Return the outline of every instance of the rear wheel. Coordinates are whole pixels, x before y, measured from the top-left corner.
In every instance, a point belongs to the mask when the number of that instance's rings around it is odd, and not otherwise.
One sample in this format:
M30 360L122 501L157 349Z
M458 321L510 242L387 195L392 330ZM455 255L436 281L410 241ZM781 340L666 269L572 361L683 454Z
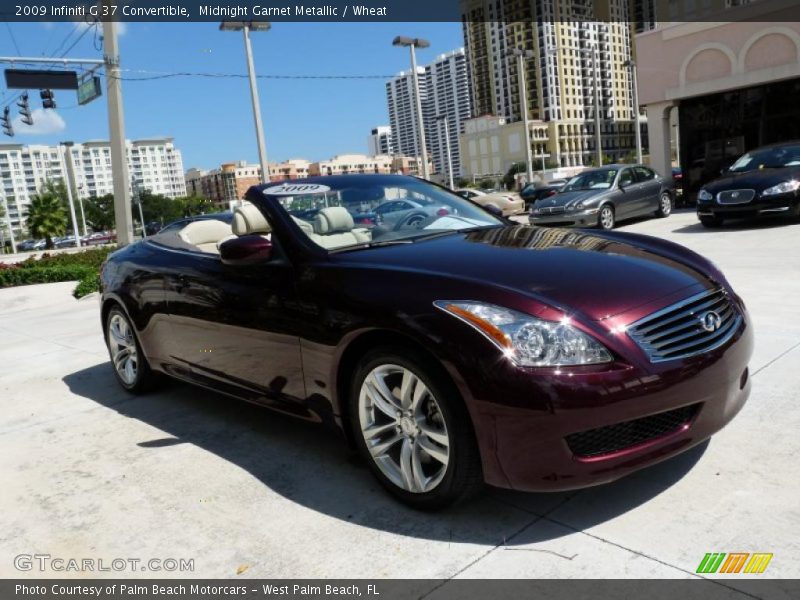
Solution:
M659 202L659 207L656 212L656 216L660 218L664 218L669 216L672 211L672 200L670 194L666 192L663 192L660 197Z
M702 225L707 228L717 228L721 227L723 223L723 219L719 217L713 216L701 216L699 218Z
M615 226L615 215L613 207L607 204L600 208L598 216L598 226L602 229L607 230L612 230Z
M151 390L157 382L157 375L153 373L142 351L133 327L125 313L116 305L109 312L106 319L106 341L114 373L120 385L128 391L137 394Z
M462 400L434 366L401 348L385 348L373 351L360 362L353 381L350 400L350 423L359 451L380 483L394 496L410 506L423 509L442 508L479 490L483 482L477 446L467 412Z

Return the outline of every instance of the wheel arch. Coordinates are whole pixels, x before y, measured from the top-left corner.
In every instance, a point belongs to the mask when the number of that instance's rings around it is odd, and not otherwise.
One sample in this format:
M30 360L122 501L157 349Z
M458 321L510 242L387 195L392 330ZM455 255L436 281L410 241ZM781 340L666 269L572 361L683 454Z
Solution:
M389 329L373 329L363 332L347 342L335 365L334 374L335 409L340 419L343 432L349 444L355 447L352 432L349 425L350 411L349 392L355 370L360 360L370 351L379 347L395 347L409 351L413 357L422 357L422 361L429 364L436 370L435 374L441 378L441 382L445 385L465 403L465 409L470 412L463 399L463 393L440 357L430 350L423 342L408 334Z

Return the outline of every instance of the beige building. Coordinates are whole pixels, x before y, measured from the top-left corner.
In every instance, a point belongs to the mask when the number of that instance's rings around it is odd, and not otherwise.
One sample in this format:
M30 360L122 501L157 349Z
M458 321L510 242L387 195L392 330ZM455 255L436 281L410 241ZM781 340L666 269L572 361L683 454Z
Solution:
M636 36L636 47L640 103L647 106L650 136L651 165L661 173L668 173L673 159L678 158L684 172L684 185L691 194L746 150L768 143L800 138L800 23L791 19L797 15L797 3L781 0L762 0L748 5L728 9L714 17L704 13L707 22L678 22L660 23L654 29ZM678 137L679 157L674 157L670 150ZM670 118L674 124L676 110L678 114L677 127L670 126Z
M626 62L632 58L631 13L630 0L597 0L595 11L585 8L587 4L564 0L461 0L465 42L469 59L475 115L496 115L504 117L507 123L522 121L517 58L508 56L509 50L520 49L534 54L524 62L529 119L558 125L549 129L549 146L553 159L559 166L566 167L591 164L596 155L595 118L595 85L598 91L602 153L612 160L619 160L635 152L632 75Z
M397 173L411 175L420 175L419 160L414 157L382 155L370 156L359 154L338 155L327 161L321 161L313 163L309 166L309 176L341 175L350 174L388 174Z

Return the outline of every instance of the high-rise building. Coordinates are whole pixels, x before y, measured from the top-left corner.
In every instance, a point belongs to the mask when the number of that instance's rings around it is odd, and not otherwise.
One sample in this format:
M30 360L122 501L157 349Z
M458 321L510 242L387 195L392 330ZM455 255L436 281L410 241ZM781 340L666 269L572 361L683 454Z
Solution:
M367 140L368 155L389 155L394 154L394 148L391 127L386 125L373 128Z
M458 139L463 130L463 123L472 115L472 105L465 51L463 48L439 56L428 66L417 66L426 144L436 173L445 174L447 169L443 118L447 121L454 176L458 176L461 171ZM421 156L411 70L400 73L386 84L388 108L395 153L407 156Z
M630 69L625 62L632 59L630 0L597 0L592 8L583 3L564 0L461 0L465 41L469 62L475 115L491 114L504 117L508 122L521 121L517 58L508 54L517 48L534 54L524 61L529 120L558 124L546 146L551 160L563 167L591 164L595 156L595 85L599 94L599 110L603 154L613 161L629 155L635 150L633 93Z
M8 203L12 226L16 229L24 224L25 210L32 196L36 195L46 180L68 179L76 196L84 198L113 194L113 176L111 164L110 144L106 141L90 141L83 143L64 142L59 153L59 146L10 144L0 144L0 195L4 194ZM173 198L186 195L181 153L174 145L172 138L151 138L142 140L126 141L126 147L130 179L129 185L132 192L146 190Z

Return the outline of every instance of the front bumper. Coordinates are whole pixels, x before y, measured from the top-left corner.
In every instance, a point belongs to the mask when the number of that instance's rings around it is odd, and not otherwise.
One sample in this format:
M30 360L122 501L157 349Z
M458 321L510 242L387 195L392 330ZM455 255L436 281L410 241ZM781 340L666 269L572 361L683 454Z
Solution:
M507 362L495 364L491 370L465 376L464 381L470 389L472 416L483 459L485 478L489 484L525 491L548 491L580 488L609 482L683 452L707 439L727 424L742 408L750 392L748 365L753 349L753 332L747 315L731 341L719 349L687 359L655 364L643 360L634 364L622 363L609 367L591 367L552 369L521 369ZM692 406L690 417L679 426L638 443L598 455L582 456L573 451L567 439L575 435Z
M698 201L697 208L697 217L738 218L748 218L765 216L796 215L800 207L800 197L795 192L775 195L765 197L757 196L752 201L741 204L719 204L716 200L706 201Z
M543 213L537 214L531 212L529 218L529 224L539 226L543 225L560 226L568 226L589 227L597 225L598 221L598 209L595 208L576 212L566 212L554 214Z

